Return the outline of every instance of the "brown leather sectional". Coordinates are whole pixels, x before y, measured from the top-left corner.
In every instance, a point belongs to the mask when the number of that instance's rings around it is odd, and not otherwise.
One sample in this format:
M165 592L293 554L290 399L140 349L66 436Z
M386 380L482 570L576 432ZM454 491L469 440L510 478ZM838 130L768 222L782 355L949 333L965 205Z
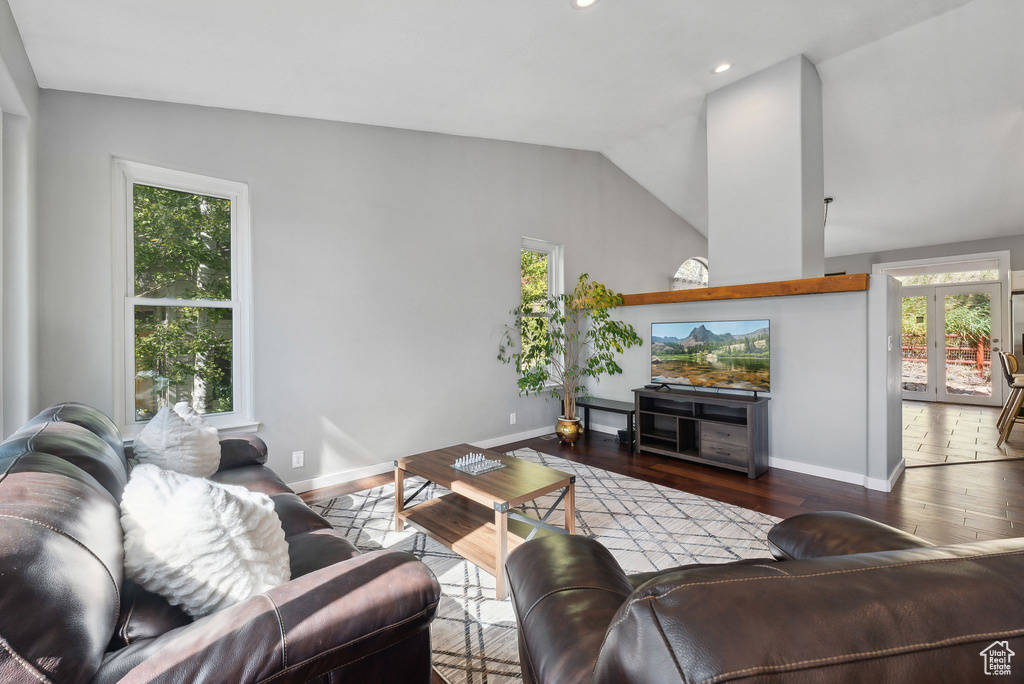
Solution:
M604 547L592 539L576 536L550 536L526 542L511 553L506 566L517 620L522 674L528 684L577 682L665 684L675 682L713 684L728 682L915 683L1017 681L1024 679L1024 538L939 547L896 529L852 514L830 512L800 515L777 524L768 536L774 559L746 560L728 564L687 566L628 576ZM982 649L1002 641L1020 660L1011 658L1012 676L987 676Z
M273 499L288 539L292 578L287 584L194 622L167 602L124 579L119 499L128 478L129 466L118 430L103 413L82 404L64 403L45 410L0 445L0 683L75 682L430 682L430 628L440 597L440 588L429 568L409 554L385 550L362 554L309 508L266 466L266 445L256 436L223 438L221 468L211 479L267 493Z

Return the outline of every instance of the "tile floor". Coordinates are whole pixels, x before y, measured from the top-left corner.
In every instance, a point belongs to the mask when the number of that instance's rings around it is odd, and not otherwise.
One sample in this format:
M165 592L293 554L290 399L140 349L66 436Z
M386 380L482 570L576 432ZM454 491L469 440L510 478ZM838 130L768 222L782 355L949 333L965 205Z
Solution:
M908 467L923 466L1015 458L1024 458L1024 423L1017 425L1006 443L997 448L998 433L996 423L1000 409L996 407L905 401L903 405L903 435L904 455Z

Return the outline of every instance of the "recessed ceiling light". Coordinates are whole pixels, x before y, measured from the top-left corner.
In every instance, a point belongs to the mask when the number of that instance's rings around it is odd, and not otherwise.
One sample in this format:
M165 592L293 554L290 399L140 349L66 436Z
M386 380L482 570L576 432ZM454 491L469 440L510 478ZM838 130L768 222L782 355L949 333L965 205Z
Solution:
M595 4L598 0L570 0L570 4L573 8L578 9L584 9L589 7Z
M732 65L729 63L723 63L713 68L713 73L717 74L722 73L730 69Z

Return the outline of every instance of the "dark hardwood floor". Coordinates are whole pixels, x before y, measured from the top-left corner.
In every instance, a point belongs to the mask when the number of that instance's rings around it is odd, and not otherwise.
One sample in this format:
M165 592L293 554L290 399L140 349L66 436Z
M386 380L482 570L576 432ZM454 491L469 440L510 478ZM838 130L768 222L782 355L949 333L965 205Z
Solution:
M1024 460L984 460L1001 457L1011 459L1024 451L1024 427L1018 429L1007 448L997 455L988 442L998 409L935 404L924 406L908 402L904 424L905 453L908 463L925 467L908 467L891 493L875 492L858 486L772 468L757 480L750 480L743 474L655 455L633 454L607 434L590 431L575 447L561 445L554 438L535 438L495 447L498 452L527 448L784 518L810 511L837 510L853 512L906 530L939 545L1024 536ZM302 494L306 502L354 492L394 481L389 473ZM446 684L445 680L435 671L432 684ZM941 454L942 459L925 460L924 453ZM931 452L921 451L922 445L945 449Z
M592 431L573 447L560 445L555 439L536 438L495 447L498 452L527 447L597 467L784 518L808 511L841 510L856 513L900 528L938 544L1024 536L1024 460L978 461L907 469L892 493L870 491L858 486L772 468L760 478L751 481L743 474L655 455L632 454L609 435ZM306 501L357 491L392 481L392 474L387 474L302 494ZM996 408L981 415L994 421Z
M1020 536L1024 536L1024 461L964 463L953 466L911 469L906 471L892 493L871 491L858 486L772 468L757 480L751 480L742 474L654 455L632 454L607 435L592 432L573 448L538 438L503 446L500 450L527 447L569 459L783 518L810 511L835 510L849 511L895 526L939 544Z

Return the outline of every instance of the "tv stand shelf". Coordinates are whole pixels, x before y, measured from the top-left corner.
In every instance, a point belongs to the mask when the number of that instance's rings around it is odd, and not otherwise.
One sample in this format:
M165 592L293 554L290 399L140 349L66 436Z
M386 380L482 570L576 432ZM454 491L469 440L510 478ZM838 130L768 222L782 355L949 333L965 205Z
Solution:
M743 472L753 479L763 474L768 468L769 444L768 433L768 397L726 395L687 390L634 389L637 436L635 450L662 455Z

